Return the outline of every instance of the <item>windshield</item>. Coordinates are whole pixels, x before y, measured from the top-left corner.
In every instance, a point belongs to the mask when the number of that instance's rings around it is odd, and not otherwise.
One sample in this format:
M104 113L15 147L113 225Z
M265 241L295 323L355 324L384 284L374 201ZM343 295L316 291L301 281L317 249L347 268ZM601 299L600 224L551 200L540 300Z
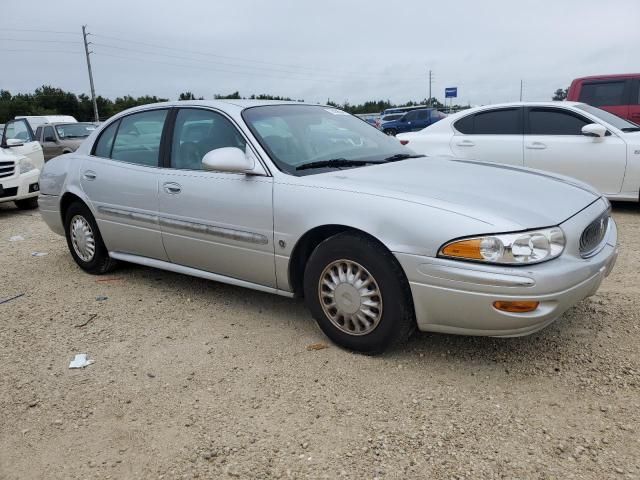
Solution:
M635 130L638 126L638 125L604 110L585 104L577 105L576 104L576 108L580 109L597 117L609 124L620 130L629 129Z
M413 152L399 143L394 137L390 137L363 121L338 109L320 106L298 105L276 105L270 106L251 107L243 111L242 116L251 130L276 164L283 171L295 175L318 173L318 170L307 170L298 168L312 162L323 162L329 160L339 159L340 163L328 168L337 168L351 161L372 163L388 161L388 158L396 155L411 156Z
M72 123L68 124L64 124L56 125L56 130L60 139L84 138L88 136L95 130L96 126L90 123Z

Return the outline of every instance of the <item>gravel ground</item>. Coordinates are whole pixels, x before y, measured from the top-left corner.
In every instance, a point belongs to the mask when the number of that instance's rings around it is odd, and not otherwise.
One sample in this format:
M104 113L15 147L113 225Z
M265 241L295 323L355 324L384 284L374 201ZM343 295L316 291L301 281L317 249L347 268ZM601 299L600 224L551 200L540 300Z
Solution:
M0 305L0 479L160 478L518 478L640 478L640 297L639 292L640 206L620 204L613 207L621 238L621 253L616 268L596 296L582 302L545 330L526 338L500 339L417 334L405 348L375 358L358 355L333 347L308 351L308 345L328 342L304 308L302 302L138 266L124 266L104 278L86 275L74 264L63 239L50 232L38 214L0 204L0 300L23 293L22 297ZM88 353L96 362L81 371L66 368L75 353ZM19 234L24 240L8 240Z

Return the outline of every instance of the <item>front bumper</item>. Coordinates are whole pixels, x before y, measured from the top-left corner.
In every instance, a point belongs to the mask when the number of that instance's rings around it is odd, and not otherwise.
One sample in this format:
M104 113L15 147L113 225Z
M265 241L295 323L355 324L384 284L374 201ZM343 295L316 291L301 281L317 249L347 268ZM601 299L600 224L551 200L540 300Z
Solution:
M7 202L24 199L32 197L37 197L39 194L39 183L40 169L35 169L23 174L15 174L14 176L6 178L0 178L0 185L2 185L4 193L0 197L0 202Z
M517 336L530 334L548 325L577 303L596 292L602 281L612 270L618 253L616 225L612 218L602 251L590 258L582 259L577 251L577 246L569 243L560 257L541 264L518 267L502 267L397 253L395 254L407 275L412 293L418 328L424 331L471 335L500 336ZM599 201L561 225L570 242L578 238L583 229L607 207L603 201ZM493 303L500 300L531 300L541 302L536 310L526 313L510 313L494 309Z

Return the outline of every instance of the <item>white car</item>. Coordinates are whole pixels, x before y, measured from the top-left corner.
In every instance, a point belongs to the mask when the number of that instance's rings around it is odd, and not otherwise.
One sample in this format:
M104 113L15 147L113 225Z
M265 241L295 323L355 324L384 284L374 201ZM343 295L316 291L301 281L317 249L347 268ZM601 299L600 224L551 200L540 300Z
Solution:
M472 108L450 116L418 132L399 134L396 138L419 154L446 156L515 165L553 172L575 178L592 185L612 200L638 201L640 190L640 126L605 111L586 104L575 102L516 102Z
M42 147L35 139L31 128L26 119L16 119L8 122L4 127L0 149L0 203L13 201L19 209L32 209L38 207L39 183L40 173L44 164L44 159Z

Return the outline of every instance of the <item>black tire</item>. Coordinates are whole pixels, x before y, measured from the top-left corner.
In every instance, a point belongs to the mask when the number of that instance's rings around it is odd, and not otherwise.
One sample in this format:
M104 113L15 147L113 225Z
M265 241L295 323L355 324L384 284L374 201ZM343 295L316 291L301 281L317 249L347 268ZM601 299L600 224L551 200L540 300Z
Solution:
M408 283L400 265L392 254L382 245L368 236L355 232L345 232L332 237L322 242L313 252L306 265L304 276L304 288L305 302L322 331L336 344L345 348L368 354L376 354L407 340L415 330L416 324L412 299ZM345 260L359 264L371 276L377 284L381 299L381 316L377 325L370 332L358 335L345 332L346 323L341 328L330 319L322 305L320 280L327 267L338 260ZM337 322L346 322L345 318L337 314ZM355 322L349 321L349 325L353 327Z
M96 222L90 210L84 203L79 202L75 202L70 205L65 213L65 222L64 220L65 231L68 247L73 258L78 265L84 270L89 273L97 275L106 273L114 268L117 262L110 258L101 236ZM82 259L75 250L72 240L71 229L72 219L79 217L86 221L90 227L93 234L94 242L94 252L92 257L87 260Z
M390 128L391 129L386 129L385 128L384 133L390 136L396 136L397 132L396 129Z
M30 198L19 200L15 200L14 202L17 208L23 210L29 210L38 208L38 201L37 197L30 197Z

